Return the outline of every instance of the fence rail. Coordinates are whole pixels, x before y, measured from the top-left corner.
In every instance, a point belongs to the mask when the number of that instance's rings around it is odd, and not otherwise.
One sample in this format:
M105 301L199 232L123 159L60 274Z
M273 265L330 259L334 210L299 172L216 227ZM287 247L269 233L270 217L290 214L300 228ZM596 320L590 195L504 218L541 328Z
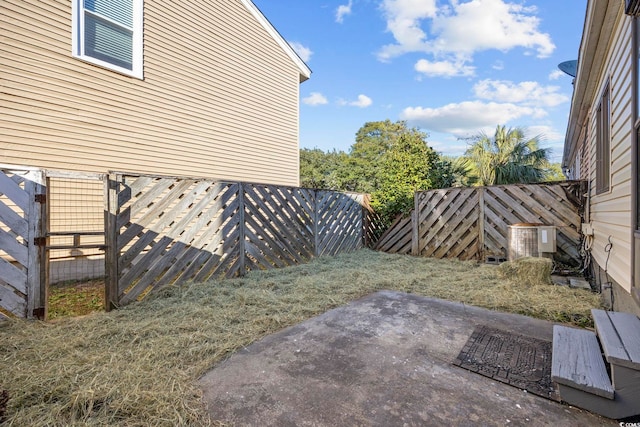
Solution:
M202 281L212 277L229 277L240 276L251 270L283 267L303 263L316 256L331 255L364 247L368 236L375 235L376 220L371 220L365 197L330 191L235 182L229 183L203 179L121 174L111 174L108 179L107 256L107 301L111 307L125 305L169 284L180 284L190 280Z
M586 184L580 180L553 184L512 185L471 188L457 188L429 191L416 193L414 210L409 218L400 218L385 232L376 245L376 249L392 253L410 254L440 258L454 258L484 261L489 257L506 258L508 245L508 225L520 223L538 223L557 226L557 252L554 256L557 260L570 264L579 264L581 260L579 252L581 237L579 230L583 211L582 195L586 192Z

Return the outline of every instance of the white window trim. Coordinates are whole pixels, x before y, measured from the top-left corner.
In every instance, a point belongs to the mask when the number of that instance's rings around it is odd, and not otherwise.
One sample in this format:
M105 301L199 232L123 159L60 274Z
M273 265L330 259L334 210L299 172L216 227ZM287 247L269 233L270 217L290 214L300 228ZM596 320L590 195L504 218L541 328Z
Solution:
M133 34L132 39L133 43L132 50L132 70L112 64L106 61L101 60L84 54L84 35L83 31L84 25L83 0L72 0L72 52L73 56L83 61L133 77L143 79L143 0L133 0L132 22L133 20Z

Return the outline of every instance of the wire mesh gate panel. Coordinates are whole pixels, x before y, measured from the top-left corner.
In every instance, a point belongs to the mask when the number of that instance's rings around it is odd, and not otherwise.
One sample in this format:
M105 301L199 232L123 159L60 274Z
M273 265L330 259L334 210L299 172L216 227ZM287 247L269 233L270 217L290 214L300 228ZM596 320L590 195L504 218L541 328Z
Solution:
M337 253L362 248L364 240L364 208L355 198L347 194L299 188L232 182L218 182L213 180L114 173L108 178L107 254L107 300L110 307L123 305L142 298L148 293L169 284L180 284L190 280L202 281L212 277L231 277L244 275L249 270L282 267L302 263L314 256Z
M48 214L47 231L48 281L50 285L62 282L81 282L104 277L105 253L105 212L104 174L99 174L59 171L47 171L47 196Z
M0 312L22 318L43 318L45 314L46 286L46 269L44 253L46 212L44 203L45 197L45 180L43 171L18 167L0 166Z

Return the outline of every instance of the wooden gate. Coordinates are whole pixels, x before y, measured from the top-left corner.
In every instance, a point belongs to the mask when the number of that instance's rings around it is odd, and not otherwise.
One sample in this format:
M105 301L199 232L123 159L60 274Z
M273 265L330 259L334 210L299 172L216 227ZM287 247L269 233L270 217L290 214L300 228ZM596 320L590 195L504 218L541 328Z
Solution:
M586 192L585 184L582 180L550 184L530 184L483 187L442 189L416 193L414 210L409 218L399 218L379 240L375 249L387 252L419 255L440 258L454 258L484 261L490 258L497 259L506 258L508 243L508 225L522 223L538 223L557 226L557 259L569 263L580 263L579 249L581 241L580 228L583 205L582 195Z
M0 312L24 318L44 318L46 301L46 259L45 254L46 236L46 191L44 174L42 170L20 167L0 166Z
M144 297L147 293L169 284L180 284L190 280L202 281L212 277L240 277L250 270L283 267L304 262L315 256L330 255L361 248L365 241L365 221L365 210L354 195L310 189L232 182L220 182L204 179L152 176L113 173L108 178L107 255L106 264L108 308L124 305Z

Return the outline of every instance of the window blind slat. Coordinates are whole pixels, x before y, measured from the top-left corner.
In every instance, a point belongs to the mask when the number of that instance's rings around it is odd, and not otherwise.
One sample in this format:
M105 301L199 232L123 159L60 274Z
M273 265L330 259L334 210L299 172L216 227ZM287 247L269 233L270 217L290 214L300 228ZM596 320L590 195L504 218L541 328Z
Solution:
M133 24L133 18L132 13L133 9L132 0L84 0L84 8L95 13L103 16L121 24L122 25L131 28Z
M132 34L129 30L116 26L109 22L100 19L88 13L85 16L85 54L95 58L100 59L118 66L131 70L133 66L132 41Z

